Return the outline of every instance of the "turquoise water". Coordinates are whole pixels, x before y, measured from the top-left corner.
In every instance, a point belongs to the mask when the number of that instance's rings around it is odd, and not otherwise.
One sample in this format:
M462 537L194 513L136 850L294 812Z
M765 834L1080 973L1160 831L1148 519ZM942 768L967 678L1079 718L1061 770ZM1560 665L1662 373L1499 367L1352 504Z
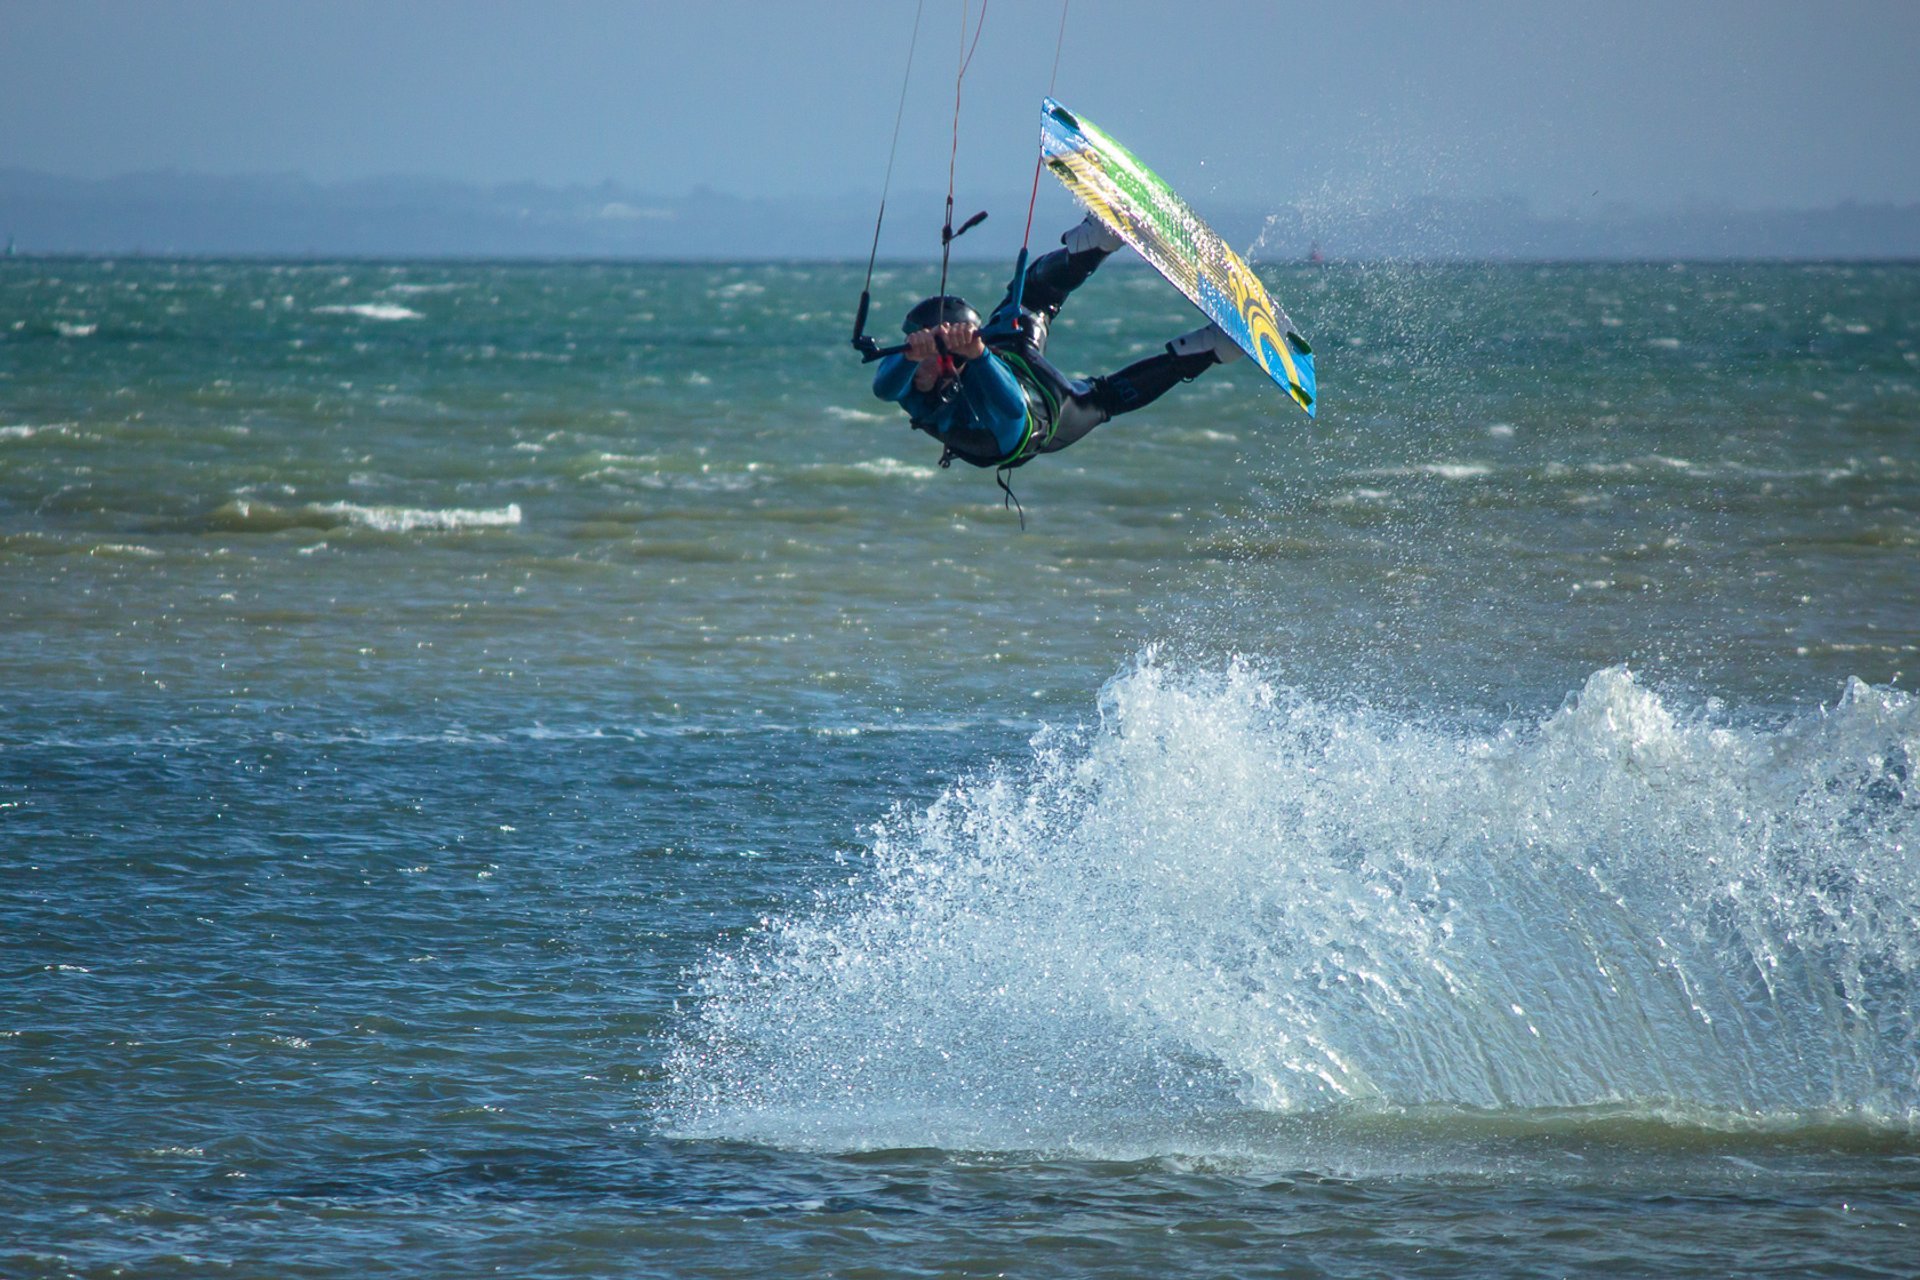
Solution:
M1319 354L1322 414L1310 422L1243 363L1016 474L1025 530L984 473L935 468L937 450L871 397L845 339L860 273L844 266L13 261L0 264L0 1265L5 1275L930 1274L1086 1275L1911 1274L1920 1201L1920 707L1920 266L1765 265L1265 268ZM1157 276L1112 267L1072 300L1051 353L1076 372L1116 368L1194 322ZM925 269L891 268L875 288L882 316L931 287Z

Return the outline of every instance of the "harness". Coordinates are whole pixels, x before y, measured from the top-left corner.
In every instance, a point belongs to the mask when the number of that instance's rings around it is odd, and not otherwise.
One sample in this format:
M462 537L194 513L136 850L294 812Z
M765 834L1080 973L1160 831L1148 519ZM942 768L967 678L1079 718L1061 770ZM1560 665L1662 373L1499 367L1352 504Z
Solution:
M937 438L944 447L938 466L949 469L955 458L982 469L993 468L997 485L1004 495L1003 505L1011 506L1019 514L1021 527L1025 528L1024 511L1010 484L1011 472L1047 450L1059 421L1064 379L1036 353L1026 354L1003 347L989 347L990 352L1004 360L1024 394L1026 409L1021 436L1011 451L996 456L977 453L956 444L951 433L941 433L936 422L923 419L911 419L911 426ZM948 388L940 403L945 406L958 391L957 378Z
M1000 455L984 455L956 445L931 419L912 419L911 426L940 440L944 446L939 466L946 469L957 459L976 467L1004 472L1021 466L1044 451L1052 439L1060 410L1061 396L1048 377L1034 366L1029 357L1005 348L991 348L992 353L1004 360L1024 393L1027 405L1021 437L1010 451ZM957 394L957 381L949 386L948 396Z

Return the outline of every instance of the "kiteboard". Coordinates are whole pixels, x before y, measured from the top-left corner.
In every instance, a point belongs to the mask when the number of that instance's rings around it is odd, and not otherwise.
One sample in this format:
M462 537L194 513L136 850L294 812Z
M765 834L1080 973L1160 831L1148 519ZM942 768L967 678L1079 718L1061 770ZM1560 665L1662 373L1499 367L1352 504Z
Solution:
M1227 333L1310 417L1315 411L1315 376L1311 348L1249 267L1162 179L1091 122L1047 97L1042 110L1041 147L1043 161L1073 196Z

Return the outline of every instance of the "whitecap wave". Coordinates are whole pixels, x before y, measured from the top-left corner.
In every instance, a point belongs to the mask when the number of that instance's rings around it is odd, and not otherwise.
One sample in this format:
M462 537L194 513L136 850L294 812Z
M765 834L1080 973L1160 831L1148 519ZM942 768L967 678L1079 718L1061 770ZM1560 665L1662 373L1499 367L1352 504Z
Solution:
M910 463L888 457L863 460L852 465L855 470L882 477L893 478L932 479L938 474L934 468Z
M385 533L442 532L510 528L522 524L524 513L517 502L500 508L420 508L359 504L346 502L310 503L288 508L248 498L226 503L213 514L214 527L244 531L274 531L298 528L320 529L359 528Z
M841 462L808 464L805 470L818 474L827 474L852 472L861 476L888 479L906 479L923 480L935 478L938 473L934 468L889 457L877 457L849 463Z
M424 318L423 314L410 308L392 303L361 303L359 304L325 305L312 308L313 314L332 315L347 315L369 320L388 322L419 320Z
M1462 481L1482 479L1492 475L1494 470L1490 464L1474 462L1436 462L1410 465L1362 469L1354 474L1377 477L1427 476L1450 481Z
M364 527L384 532L437 531L506 528L520 525L524 517L518 503L492 509L430 508L413 508L389 506L368 506L344 502L321 504L314 510L338 518L341 524Z

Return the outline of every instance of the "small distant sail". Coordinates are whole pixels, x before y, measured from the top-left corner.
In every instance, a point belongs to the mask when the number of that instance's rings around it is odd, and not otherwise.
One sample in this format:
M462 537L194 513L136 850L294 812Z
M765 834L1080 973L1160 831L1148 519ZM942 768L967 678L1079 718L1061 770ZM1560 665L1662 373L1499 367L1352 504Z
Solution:
M1165 182L1091 122L1048 97L1043 104L1041 142L1043 160L1071 193L1217 324L1312 416L1315 410L1315 378L1311 348L1249 267Z

